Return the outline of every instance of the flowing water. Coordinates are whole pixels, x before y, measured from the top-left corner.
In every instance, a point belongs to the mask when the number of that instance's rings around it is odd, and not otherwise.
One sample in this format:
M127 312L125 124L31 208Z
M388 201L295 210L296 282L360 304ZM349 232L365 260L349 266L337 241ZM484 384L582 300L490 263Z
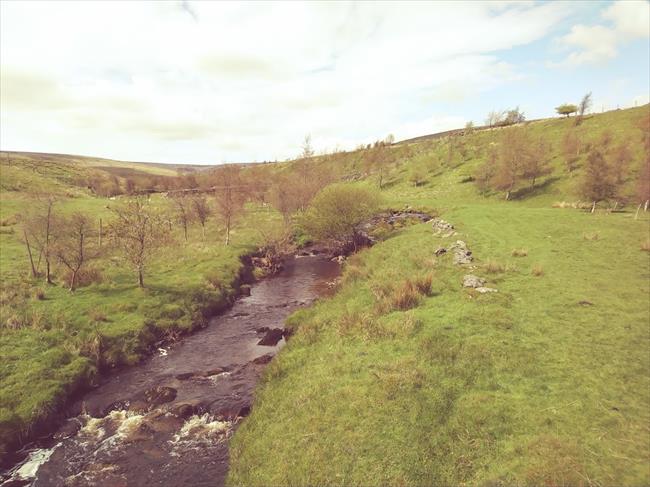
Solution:
M228 470L228 440L240 421L250 410L254 387L265 365L284 343L276 330L275 345L264 346L257 343L268 334L264 328L282 328L284 320L291 312L330 292L331 283L339 273L339 265L322 256L288 258L283 270L277 275L254 284L250 296L240 298L228 312L212 319L208 327L188 337L171 349L160 349L158 354L143 363L110 376L97 388L89 392L72 408L80 413L70 418L56 433L32 446L24 452L22 461L0 476L2 487L29 485L36 487L51 486L217 486L223 484Z

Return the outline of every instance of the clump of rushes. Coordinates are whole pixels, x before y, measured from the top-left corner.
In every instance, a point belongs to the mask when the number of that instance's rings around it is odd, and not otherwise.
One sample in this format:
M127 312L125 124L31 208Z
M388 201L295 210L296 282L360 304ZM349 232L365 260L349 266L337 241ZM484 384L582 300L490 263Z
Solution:
M433 279L433 273L428 273L414 278L413 282L416 288L419 293L426 296L431 296L431 287Z
M503 273L505 270L505 266L502 264L494 260L490 259L489 260L488 259L484 265L484 267L485 271L489 273Z
M542 265L540 264L536 264L532 267L531 274L535 276L540 277L544 275L544 270Z
M511 253L512 256L515 257L526 257L528 254L528 250L523 248L519 249L513 249Z
M399 310L404 311L418 306L423 296L431 296L433 293L432 289L433 273L428 273L411 279L407 279L396 286L388 288L384 287L380 287L374 290L375 295L380 301L379 308L381 312L389 312L395 310Z

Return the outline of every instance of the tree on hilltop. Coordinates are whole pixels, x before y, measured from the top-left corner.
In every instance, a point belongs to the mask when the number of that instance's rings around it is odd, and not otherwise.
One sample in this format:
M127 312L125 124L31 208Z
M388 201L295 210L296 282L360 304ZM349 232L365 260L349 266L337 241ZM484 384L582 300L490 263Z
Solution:
M560 115L564 115L568 118L572 114L577 113L578 109L578 105L572 104L564 103L555 108L556 112Z

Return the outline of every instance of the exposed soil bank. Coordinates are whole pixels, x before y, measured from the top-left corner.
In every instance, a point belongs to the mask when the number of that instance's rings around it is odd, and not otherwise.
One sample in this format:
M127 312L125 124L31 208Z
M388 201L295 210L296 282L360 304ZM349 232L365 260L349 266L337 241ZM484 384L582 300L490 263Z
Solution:
M251 285L250 295L237 300L230 310L211 320L208 327L186 338L171 348L162 348L159 354L141 364L118 372L106 378L99 387L85 395L72 409L77 415L68 420L56 433L34 445L25 461L15 466L0 477L8 485L97 485L110 486L133 485L222 485L228 466L227 440L241 418L250 411L254 387L265 365L284 344L285 338L270 337L271 346L258 345L270 331L283 327L284 319L296 308L309 304L330 290L328 283L339 274L339 265L323 255L288 258L281 273Z

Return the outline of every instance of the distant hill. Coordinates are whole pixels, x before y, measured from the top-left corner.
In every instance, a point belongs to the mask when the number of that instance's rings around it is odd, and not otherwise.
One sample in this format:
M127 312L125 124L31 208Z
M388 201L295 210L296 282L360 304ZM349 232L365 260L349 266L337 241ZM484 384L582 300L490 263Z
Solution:
M108 194L116 188L125 186L126 180L130 179L140 186L152 185L167 178L192 174L211 169L216 166L180 164L171 164L121 161L101 158L73 155L26 152L1 151L0 156L0 191L31 191L76 192L92 188L99 194L103 191Z

